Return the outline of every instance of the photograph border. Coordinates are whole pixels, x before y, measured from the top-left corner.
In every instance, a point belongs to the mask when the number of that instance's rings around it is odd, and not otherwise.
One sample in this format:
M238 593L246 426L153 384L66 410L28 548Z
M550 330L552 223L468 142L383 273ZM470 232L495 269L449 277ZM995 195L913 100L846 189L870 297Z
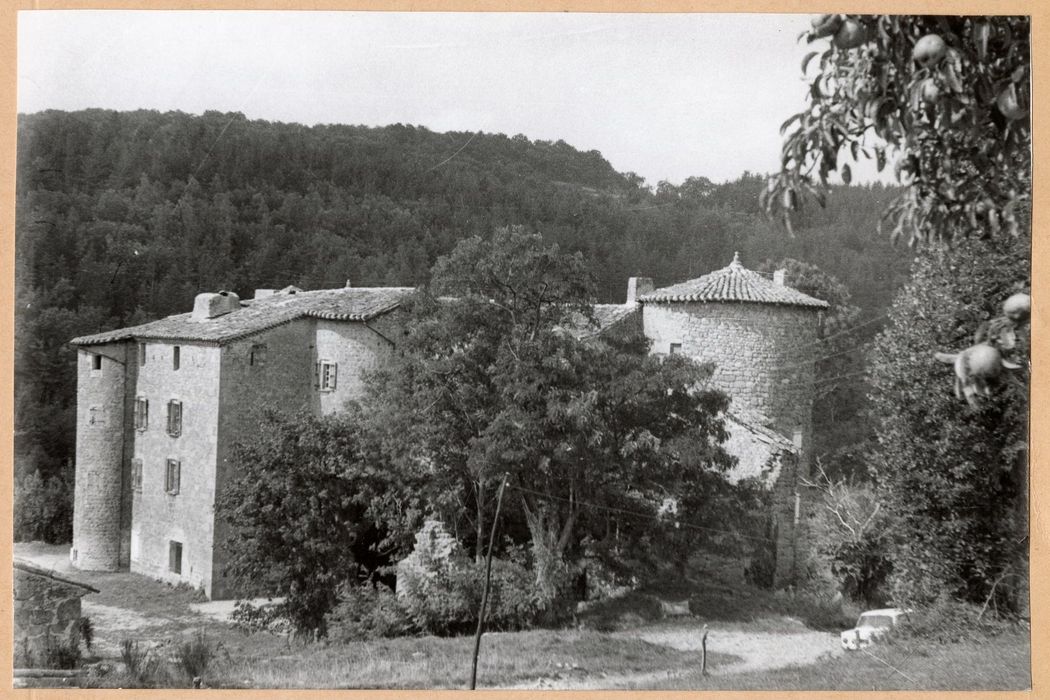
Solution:
M877 1L819 2L796 0L771 0L744 2L737 0L423 0L161 0L7 0L0 4L0 113L0 280L0 303L4 312L0 316L0 421L5 427L0 437L0 502L0 551L9 562L13 545L13 438L14 262L17 90L17 18L19 10L268 10L313 11L323 10L443 12L730 13L795 13L807 15L833 8L837 12L912 14L1021 14L1032 15L1032 113L1033 149L1032 294L1037 302L1050 298L1050 279L1047 275L1049 238L1034 233L1050 226L1050 165L1035 156L1047 132L1050 30L1050 2L1007 0L999 2L960 0L953 2L886 0ZM1050 459L1050 418L1037 407L1050 405L1050 385L1046 375L1048 314L1038 305L1033 316L1030 435L1030 589L1031 593L1032 691L893 691L893 697L924 698L946 696L963 698L1050 697L1050 665L1038 661L1050 659L1050 630L1047 613L1050 606L1050 578L1039 573L1050 571L1050 475L1039 466ZM332 698L354 695L383 698L452 697L471 691L403 690L342 691L332 690L257 690L245 691L209 691L209 697L285 698L289 697ZM0 568L0 611L0 692L6 695L12 687L11 600L12 568ZM847 691L761 691L761 698L847 697ZM618 691L618 697L685 699L705 691ZM14 692L16 696L40 698L70 697L69 689L33 689ZM471 698L512 697L511 691L481 690L469 694ZM607 691L571 691L573 697L604 698ZM76 696L107 697L111 691L76 691ZM752 691L718 692L718 697L747 697ZM140 697L151 691L121 691L121 697ZM181 696L186 691L164 691L167 697Z

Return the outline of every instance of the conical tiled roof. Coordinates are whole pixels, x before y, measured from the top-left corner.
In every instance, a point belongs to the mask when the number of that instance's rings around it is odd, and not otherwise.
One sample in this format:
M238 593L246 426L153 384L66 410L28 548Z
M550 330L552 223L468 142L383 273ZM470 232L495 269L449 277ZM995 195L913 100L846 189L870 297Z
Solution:
M774 282L753 271L747 269L741 264L738 252L731 263L726 267L698 278L655 290L638 298L643 303L678 302L745 302L765 304L798 306L819 309L829 308L827 302L807 295L794 289Z

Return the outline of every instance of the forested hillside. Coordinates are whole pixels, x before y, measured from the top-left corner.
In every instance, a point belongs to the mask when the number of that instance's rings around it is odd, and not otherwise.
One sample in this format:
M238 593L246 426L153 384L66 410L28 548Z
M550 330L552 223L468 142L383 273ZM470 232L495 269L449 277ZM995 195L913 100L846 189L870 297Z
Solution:
M909 252L875 233L876 222L894 192L882 186L837 188L826 209L802 212L793 237L765 222L756 200L765 177L745 173L736 181L717 185L698 175L677 186L662 182L650 187L637 175L617 172L597 151L581 152L566 144L498 134L436 133L422 127L305 126L248 120L241 114L86 111L71 113L53 111L19 117L16 255L16 478L21 479L20 498L35 522L16 521L16 537L68 538L74 444L75 350L66 343L73 336L187 311L199 291L229 289L250 298L253 289L294 284L306 289L354 285L413 285L426 283L429 267L461 239L512 224L524 225L570 251L582 251L592 265L602 302L623 302L628 275L650 276L661 286L725 266L736 250L752 269L768 259L792 258L816 265L848 286L861 321L880 317L908 273ZM857 333L853 352L880 326L876 321ZM846 417L856 426L854 406Z

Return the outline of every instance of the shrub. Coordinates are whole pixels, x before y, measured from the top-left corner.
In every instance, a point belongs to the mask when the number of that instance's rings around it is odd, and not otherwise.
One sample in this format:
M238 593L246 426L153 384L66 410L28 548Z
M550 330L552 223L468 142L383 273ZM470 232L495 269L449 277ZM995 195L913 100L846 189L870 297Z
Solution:
M437 521L428 521L417 535L415 549L397 565L397 601L418 630L433 634L448 635L470 632L476 624L485 578L485 565L471 560L463 554L458 544ZM492 565L490 595L486 618L487 627L494 629L518 629L530 626L546 611L545 600L536 592L535 577L522 563L494 558Z
M176 660L177 665L187 677L197 683L197 679L201 678L217 654L222 649L221 645L213 647L202 631L198 630L191 639L185 641L179 645Z
M367 583L363 585L344 585L340 590L338 603L325 619L329 637L338 642L343 643L369 639L402 636L412 631L413 625L412 620L399 604L394 592L384 585Z
M35 470L16 481L14 493L14 541L27 541L40 540L50 543L68 542L72 534L73 478L59 475L45 479L39 471Z

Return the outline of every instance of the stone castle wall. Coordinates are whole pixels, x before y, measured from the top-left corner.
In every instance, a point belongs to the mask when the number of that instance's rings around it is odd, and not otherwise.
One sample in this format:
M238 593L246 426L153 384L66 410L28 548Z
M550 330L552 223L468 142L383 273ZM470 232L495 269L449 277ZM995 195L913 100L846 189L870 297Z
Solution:
M144 430L135 430L132 406L126 415L132 438L128 455L132 523L130 536L130 570L172 583L187 583L207 590L212 572L214 473L218 440L220 347L187 341L147 341L145 364L139 364L138 345L130 343L131 352L128 353L137 374L132 401L137 397L149 400L148 424ZM175 400L182 403L182 432L176 437L167 434L168 402ZM166 489L167 459L179 460L180 466L179 493L170 495ZM140 491L130 488L130 463L133 458L142 459L142 482ZM169 542L182 543L181 573L172 572L169 561ZM174 368L173 356L176 347L179 348L179 369Z
M73 541L70 556L76 566L86 570L115 571L120 567L121 551L121 523L124 453L125 364L128 356L125 345L116 343L79 350L77 360L78 370L75 487L75 505L73 523ZM102 358L100 369L94 369L95 356Z
M813 360L817 353L818 314L812 310L790 306L744 303L646 303L643 308L644 333L653 340L652 352L668 353L672 343L681 344L681 352L699 361L714 363L713 384L731 396L730 410L763 416L771 421L771 428L790 439L796 430L802 430L802 465L807 464L812 430L812 407L814 392L814 375Z

